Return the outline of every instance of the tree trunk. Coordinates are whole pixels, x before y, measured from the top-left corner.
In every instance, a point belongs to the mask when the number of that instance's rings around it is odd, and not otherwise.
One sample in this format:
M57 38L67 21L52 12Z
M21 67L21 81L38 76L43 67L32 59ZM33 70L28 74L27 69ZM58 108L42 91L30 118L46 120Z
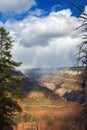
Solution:
M86 106L87 108L87 79L86 81L86 101L85 99Z

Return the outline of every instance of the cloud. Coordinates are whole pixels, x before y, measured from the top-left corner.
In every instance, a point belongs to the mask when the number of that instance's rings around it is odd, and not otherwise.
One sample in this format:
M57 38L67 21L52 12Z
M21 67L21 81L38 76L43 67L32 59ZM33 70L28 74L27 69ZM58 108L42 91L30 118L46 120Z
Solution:
M37 9L29 11L29 15L36 16L41 16L45 14L45 11L41 9L35 8Z
M86 4L84 12L87 13L87 6Z
M71 16L71 12L68 8L67 10L63 10L59 12L54 12L50 13L50 15L46 17L41 18L34 16L30 16L26 18L26 19L21 22L17 22L19 21L13 23L7 22L7 26L8 24L11 31L13 29L15 33L16 38L19 39L20 39L20 44L25 47L42 46L46 46L51 43L49 42L53 39L63 37L68 37L66 36L70 35L74 37L77 35L73 35L73 30L78 24L79 23L77 18Z
M63 7L59 4L55 5L54 5L51 10L52 11L56 11L57 9L61 9Z
M4 0L0 0L0 12L7 14L7 13L11 13L14 14L12 13L16 14L20 14L25 12L29 10L32 6L36 5L36 4L35 0L8 0L10 1Z
M75 31L75 27L79 26L81 23L78 18L70 15L72 14L71 11L69 9L65 9L57 12L52 12L48 15L50 16L43 17L39 17L31 15L21 21L17 21L11 22L13 21L7 21L5 24L6 27L8 31L10 31L12 36L14 36L15 42L14 46L12 51L13 57L16 61L20 61L23 62L21 68L38 67L57 67L72 66L74 61L74 57L76 45L80 42L80 38L79 37L80 31Z
M50 41L50 44L49 45L44 47L42 46L40 46L28 48L23 47L16 43L16 45L14 47L13 53L14 59L18 61L22 61L23 62L22 69L26 68L30 68L34 67L32 68L39 67L39 68L46 67L61 67L70 66L74 65L74 56L75 52L76 44L78 44L79 40L77 39L71 39L71 37L66 37L66 41L65 38L61 38Z

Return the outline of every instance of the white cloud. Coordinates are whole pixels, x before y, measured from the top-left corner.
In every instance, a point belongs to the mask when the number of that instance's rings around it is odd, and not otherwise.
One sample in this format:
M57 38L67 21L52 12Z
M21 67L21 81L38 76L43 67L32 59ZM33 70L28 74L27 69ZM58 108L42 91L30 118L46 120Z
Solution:
M5 13L14 13L18 14L28 11L32 6L36 5L36 4L35 0L8 0L10 1L4 0L0 0L0 12Z
M61 38L50 41L50 44L49 45L44 47L42 46L40 46L28 48L23 47L16 43L16 45L14 47L13 53L15 60L20 61L24 62L23 63L22 68L27 68L31 67L29 68L36 67L62 67L74 65L73 60L74 62L74 57L76 44L80 41L77 39L71 39L71 37L66 37L66 40L65 38Z
M41 9L35 8L37 9L29 11L29 15L36 16L40 16L45 14L45 11Z
M56 11L57 9L61 9L62 6L59 4L55 5L54 5L51 10L52 11Z
M77 18L73 17L71 17L71 12L68 8L67 10L65 10L58 12L52 12L48 17L40 18L34 16L30 16L21 22L16 22L12 23L8 22L7 25L9 24L10 29L12 30L12 29L16 32L15 34L18 39L20 39L20 44L24 46L25 47L30 47L39 45L41 46L45 46L49 44L52 39L56 38L65 37L69 35L73 36L74 37L77 35L73 35L73 30L78 24L79 23Z
M80 41L79 37L80 31L74 31L75 27L76 27L81 24L77 17L71 16L71 11L68 9L57 12L51 12L49 16L41 18L39 18L36 16L32 16L32 15L28 17L22 21L14 21L13 23L10 21L8 21L5 25L8 30L10 30L12 35L14 34L14 37L16 42L13 49L13 55L15 60L23 62L22 67L26 68L31 67L58 67L69 66L73 64L74 54L75 48L76 46Z
M87 4L85 7L85 11L83 12L87 13Z

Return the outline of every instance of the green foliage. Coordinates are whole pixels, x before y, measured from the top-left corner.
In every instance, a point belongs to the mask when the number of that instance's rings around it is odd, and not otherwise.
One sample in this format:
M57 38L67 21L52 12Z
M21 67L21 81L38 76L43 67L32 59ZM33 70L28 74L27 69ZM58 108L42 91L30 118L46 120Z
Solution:
M21 94L20 90L19 89L19 81L18 79L11 76L11 72L15 69L15 67L19 66L21 63L16 62L12 60L11 50L12 48L12 43L14 42L10 36L9 37L9 32L5 32L7 31L3 28L5 27L1 27L0 30L0 129L2 130L6 130L10 127L7 127L13 123L12 118L17 112L21 112L21 108L18 104L16 100L16 98L19 98Z

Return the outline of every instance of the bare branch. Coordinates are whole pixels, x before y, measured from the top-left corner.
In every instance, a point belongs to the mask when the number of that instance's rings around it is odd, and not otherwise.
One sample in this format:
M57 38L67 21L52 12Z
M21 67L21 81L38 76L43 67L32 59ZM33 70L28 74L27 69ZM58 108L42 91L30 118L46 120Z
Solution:
M81 13L86 16L87 16L87 14L84 12L83 11L78 5L72 2L69 3L74 7Z

